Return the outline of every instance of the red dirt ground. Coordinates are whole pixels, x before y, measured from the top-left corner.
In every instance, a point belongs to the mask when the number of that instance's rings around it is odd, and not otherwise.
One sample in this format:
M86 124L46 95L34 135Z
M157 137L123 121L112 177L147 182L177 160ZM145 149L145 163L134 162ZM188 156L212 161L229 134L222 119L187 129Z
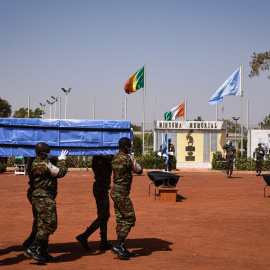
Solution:
M93 175L92 171L70 171L65 178L59 179L59 184L57 200L58 218L58 229L50 238L50 252L54 255L59 255L62 262L55 264L39 265L24 256L24 249L21 245L30 232L32 223L31 207L26 198L28 176L14 175L12 171L0 175L1 208L0 219L0 266L4 269L139 269L257 269L270 269L270 222L269 218L270 208L270 188L266 187L267 197L263 194L265 183L262 177L256 177L254 172L234 172L234 179L227 179L225 172L209 172L185 171L181 170L173 172L180 175L178 186L178 201L173 203L160 202L154 199L154 185L151 185L151 196L147 195L150 181L146 172L141 176L134 175L131 196L134 206L137 219L136 226L132 229L126 242L127 247L136 253L136 257L128 261L119 260L111 251L102 252L98 250L99 244L99 233L95 232L89 239L92 251L85 251L74 237L83 232L96 217L96 206L92 191ZM114 210L111 203L111 217L108 224L108 238L114 243L116 239Z

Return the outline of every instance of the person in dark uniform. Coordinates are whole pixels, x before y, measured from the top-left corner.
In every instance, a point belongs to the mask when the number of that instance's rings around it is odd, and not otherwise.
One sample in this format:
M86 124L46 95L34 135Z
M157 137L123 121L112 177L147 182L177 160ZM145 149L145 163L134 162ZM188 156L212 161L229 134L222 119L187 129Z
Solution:
M257 172L256 176L259 176L261 173L265 152L261 145L261 143L259 143L257 148L255 150L253 154L253 157L256 163L256 172Z
M85 232L81 234L76 237L77 241L80 242L83 247L88 250L92 250L91 249L88 244L88 240L89 236L99 228L100 228L100 233L101 239L100 246L100 250L108 250L112 248L112 244L107 240L107 225L110 215L110 203L109 198L108 191L111 187L110 188L112 170L111 165L111 161L113 156L94 156L92 160L92 167L94 174L95 181L93 185L93 193L96 201L97 209L97 214L98 216L96 220L87 228Z
M58 261L58 259L49 254L48 249L49 236L54 233L57 228L57 221L56 204L55 200L57 193L57 179L65 176L67 172L66 159L68 152L67 150L63 150L60 156L58 157L59 161L58 167L55 166L49 161L50 157L50 148L48 144L40 142L36 145L35 149L37 154L31 165L31 170L29 167L29 176L33 190L32 193L32 205L36 214L37 224L37 231L34 239L31 245L25 250L25 256L33 259L41 263L52 262Z
M135 224L136 219L132 202L129 196L131 188L132 180L132 172L139 174L142 174L142 170L141 166L137 163L133 156L129 154L131 150L131 143L130 138L124 137L119 140L119 152L115 154L115 155L112 161L113 177L113 186L110 194L112 199L114 203L115 214L117 226L116 225L117 239L116 244L112 248L112 253L117 254L120 259L128 259L136 255L125 248L125 240L131 229Z
M168 163L168 170L170 173L172 169L173 157L175 150L175 148L173 144L171 144L171 140L169 137L168 142L168 160L169 158Z
M233 147L232 142L230 139L223 147L224 150L226 150L226 162L227 178L232 178L233 169L233 165L236 157L236 150L234 146Z

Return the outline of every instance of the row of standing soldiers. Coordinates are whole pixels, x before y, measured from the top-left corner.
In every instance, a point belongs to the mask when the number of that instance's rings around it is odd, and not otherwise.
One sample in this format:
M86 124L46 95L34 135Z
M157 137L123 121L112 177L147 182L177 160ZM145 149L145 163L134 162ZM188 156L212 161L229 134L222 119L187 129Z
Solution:
M232 178L233 167L236 157L236 150L234 146L233 147L232 142L230 139L223 147L224 150L226 150L226 162L227 178ZM256 163L256 176L262 175L261 174L262 166L265 153L264 149L262 147L261 143L259 143L253 154L253 157Z
M91 250L88 244L88 237L99 228L101 240L100 244L100 250L110 250L121 259L129 259L136 255L125 247L125 240L131 229L135 224L136 218L132 202L129 196L133 177L132 173L142 174L143 170L131 154L131 142L129 138L124 137L119 140L119 152L113 156L94 156L92 162L92 167L94 174L95 181L93 185L93 193L96 200L98 218L81 234L76 237L77 241L87 250ZM63 150L59 158L52 158L50 155L50 146L43 142L36 144L36 157L29 159L28 165L29 171L29 188L27 194L28 199L32 206L33 218L32 232L28 238L24 241L23 246L26 248L25 255L41 263L55 262L59 261L59 257L53 257L48 251L49 236L54 233L57 228L57 224L56 203L55 199L57 194L57 179L65 176L67 172L66 159L69 151ZM109 192L112 172L113 172L113 186L110 194L114 204L116 223L117 240L114 246L107 239L107 225L110 215L110 211Z

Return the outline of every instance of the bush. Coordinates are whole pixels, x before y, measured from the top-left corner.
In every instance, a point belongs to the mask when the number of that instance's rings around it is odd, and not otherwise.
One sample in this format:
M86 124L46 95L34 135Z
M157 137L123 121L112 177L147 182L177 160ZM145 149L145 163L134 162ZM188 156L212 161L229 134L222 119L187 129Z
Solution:
M147 155L141 156L136 158L136 160L143 168L144 169L163 169L163 159L155 154L153 155ZM172 167L172 169L176 169L176 160L175 156L173 156Z
M219 151L213 154L212 165L212 169L215 170L225 170L226 168L226 162L224 157L223 159L222 153Z

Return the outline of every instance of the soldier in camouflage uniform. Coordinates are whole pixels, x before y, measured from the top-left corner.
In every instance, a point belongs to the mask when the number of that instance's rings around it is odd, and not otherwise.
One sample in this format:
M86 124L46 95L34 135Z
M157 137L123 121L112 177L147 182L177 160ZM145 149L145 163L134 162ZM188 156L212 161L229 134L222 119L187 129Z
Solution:
M85 249L90 250L92 249L88 246L88 242L87 240L89 236L99 228L100 228L101 241L100 246L100 250L108 250L112 248L112 244L107 240L107 225L110 215L110 203L108 193L109 188L110 190L111 176L112 172L111 163L113 156L94 156L92 160L92 167L94 174L95 181L93 185L93 193L96 200L97 210L98 217L86 230L85 232L77 236L76 238L82 245Z
M124 137L119 140L119 151L114 157L112 161L113 177L113 182L114 184L110 195L114 203L115 213L117 225L116 227L117 237L117 241L112 250L113 253L118 255L120 259L128 259L136 255L132 252L128 251L125 246L125 239L129 233L131 229L135 224L136 219L132 202L129 196L132 182L132 172L139 174L142 174L142 168L130 154L131 148L131 143L130 138Z
M234 146L233 147L232 142L230 139L223 147L226 151L226 162L227 178L232 178L233 166L236 156L236 150Z
M171 139L168 139L168 150L167 148L168 154L168 170L170 173L172 169L173 157L175 150L175 148L173 144L171 144Z
M259 143L257 148L255 150L253 154L253 157L256 162L256 172L257 172L256 176L259 176L261 173L263 162L264 157L265 153L264 149L261 147L261 143Z
M55 200L57 193L57 179L65 176L67 172L67 169L65 161L68 153L65 149L58 158L59 162L58 168L49 161L50 157L50 146L44 143L38 143L35 148L37 155L32 164L31 169L29 167L29 173L30 181L32 181L31 185L34 189L32 193L32 204L35 209L37 217L37 227L38 229L33 242L30 247L26 250L25 255L41 263L57 261L57 258L55 258L48 253L48 247L49 235L54 233L57 227L57 221L56 204Z

